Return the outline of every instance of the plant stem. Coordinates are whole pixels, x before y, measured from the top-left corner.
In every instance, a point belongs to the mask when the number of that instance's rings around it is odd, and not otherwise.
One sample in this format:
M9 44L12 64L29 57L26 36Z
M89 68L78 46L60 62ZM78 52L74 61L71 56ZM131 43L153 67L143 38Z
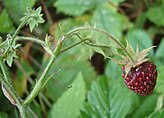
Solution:
M3 86L6 91L10 96L7 96L10 98L8 98L11 102L11 100L15 102L12 104L16 105L19 110L20 114L22 118L27 118L27 115L25 111L25 106L22 105L22 100L18 95L14 88L12 87L10 82L6 80L10 79L9 78L7 74L7 72L5 68L4 70L5 66L1 58L0 63L1 68L3 75L4 79L0 77L0 80L4 86Z
M23 104L25 105L28 104L36 97L43 87L43 86L47 79L46 77L48 73L48 72L52 65L55 60L56 56L55 55L51 55L51 57L48 63L48 64L40 78L35 85L31 93L30 94L25 100Z
M97 32L101 33L107 36L109 39L110 41L110 39L116 43L125 53L129 58L130 59L132 60L130 61L134 61L134 60L127 50L126 49L114 36L103 30L98 28L92 27L80 27L76 28L70 31L65 35L67 38L76 32L82 30L93 30Z
M26 23L29 18L28 16L22 23L21 21L21 23L18 27L14 33L12 37L14 41L15 36L16 37L20 30Z
M85 41L90 39L86 39L82 40L72 45L61 50L62 51L58 54L60 54L76 46L82 43L82 42L86 42Z
M86 42L83 42L86 44L92 47L97 47L108 48L112 48L110 46L102 45L97 45ZM83 40L78 34L74 34L81 40Z
M44 46L46 45L45 42L37 38L31 37L27 37L19 36L14 39L17 41L32 41L33 42L41 45Z
M26 23L29 18L28 16L22 23L21 21L21 23L16 30L13 35L11 40L10 45L12 45L13 41L14 43L15 38L19 32L20 30ZM8 47L5 52L5 54L9 51L10 47Z

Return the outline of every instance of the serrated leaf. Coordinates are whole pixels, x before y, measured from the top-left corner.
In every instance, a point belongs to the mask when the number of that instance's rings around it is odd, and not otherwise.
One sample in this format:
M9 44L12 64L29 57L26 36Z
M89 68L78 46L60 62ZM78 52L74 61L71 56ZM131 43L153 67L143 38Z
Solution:
M105 7L100 6L102 7L98 7L95 11L93 15L92 24L96 24L96 27L101 28L105 30L113 35L117 38L120 39L121 35L121 32L123 28L122 18L120 14L113 10L109 7L105 6Z
M3 9L2 13L0 15L0 32L3 33L10 33L14 31L14 29L15 29L11 20L9 17L8 13L7 13L6 9Z
M56 59L56 62L52 67L49 72L50 74L48 75L50 75L55 72L59 69L62 70L58 73L54 75L50 81L51 82L48 82L45 89L46 89L46 94L52 101L56 101L56 100L65 90L71 83L74 79L80 70L80 72L82 72L84 80L85 80L87 89L89 88L92 81L96 78L96 74L93 68L90 64L89 62L85 61L80 61L82 60L76 61L78 60L71 58L75 56L73 55L64 54L60 56L62 57L58 57L58 59Z
M83 117L86 118L92 118L90 117L99 118L108 118L106 117L110 116L110 111L108 98L109 94L109 84L107 78L99 78L99 80L95 82L92 83L91 90L89 91L87 96L88 104L86 104L84 112L81 114L84 114L88 117Z
M103 5L105 6L101 6L96 9L93 15L92 22L93 25L96 24L96 27L99 28L100 28L106 31L112 35L119 40L121 39L122 33L121 33L125 27L126 30L127 27L126 26L124 27L124 23L129 24L127 19L126 21L125 18L115 10L112 9L114 8L109 5ZM112 52L113 54L117 54L117 49L119 46L109 38L108 38L104 36L99 34L100 33L96 33L93 35L97 42L95 43L97 44L101 44L106 45L111 47L110 52L110 53Z
M97 80L98 81L93 83L91 89L88 94L88 102L86 103L85 110L80 114L82 114L81 118L83 116L87 116L83 118L92 118L90 117L98 118L107 118L111 117L112 118L123 118L127 115L130 110L133 111L139 103L138 102L138 97L134 94L129 91L126 87L121 84L124 82L120 81L122 79L117 79L115 78L110 81L110 84L107 78L100 78Z
M26 11L27 6L28 8L32 8L34 5L36 1L37 0L5 0L4 3L5 6L8 12L13 19L16 23L19 23L19 20L23 15Z
M164 109L162 109L162 110L158 112L154 112L147 117L145 118L163 118L164 116Z
M83 14L84 12L89 10L94 7L94 0L88 0L90 1L86 0L70 0L69 2L66 0L56 0L58 1L54 3L54 5L57 9L58 12L62 12L67 15L75 16L79 16Z
M135 118L145 118L143 117L147 116L153 112L156 106L156 104L158 96L156 94L152 94L152 95L145 97L143 101L142 102L142 103L136 110L133 114L132 117Z
M125 85L122 78L117 78L119 79L114 78L111 83L109 100L110 102L110 114L111 118L124 118L130 111L133 112L133 110L137 107L139 103L139 99L137 95L128 89Z
M80 111L83 107L83 103L85 100L85 85L82 74L80 73L79 73L76 79L75 79L71 85L72 87L63 93L63 94L58 100L56 103L57 104L54 104L50 113L50 117L48 118L76 118L80 115Z
M147 18L152 22L156 24L158 26L164 26L164 19L163 21L164 16L163 12L164 10L164 6L160 5L162 6L157 5L153 7L150 7L146 14Z

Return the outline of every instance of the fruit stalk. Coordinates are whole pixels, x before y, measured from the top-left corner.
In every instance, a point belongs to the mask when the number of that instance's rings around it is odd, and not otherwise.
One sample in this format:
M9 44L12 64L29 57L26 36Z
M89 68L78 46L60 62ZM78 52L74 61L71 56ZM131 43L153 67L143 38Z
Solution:
M68 32L66 35L67 38L76 32L82 30L90 30L98 32L107 36L109 39L110 41L110 39L118 45L125 53L129 58L131 61L135 61L134 60L127 50L126 49L119 41L119 40L114 37L114 36L103 30L95 27L79 27L77 28L76 28Z

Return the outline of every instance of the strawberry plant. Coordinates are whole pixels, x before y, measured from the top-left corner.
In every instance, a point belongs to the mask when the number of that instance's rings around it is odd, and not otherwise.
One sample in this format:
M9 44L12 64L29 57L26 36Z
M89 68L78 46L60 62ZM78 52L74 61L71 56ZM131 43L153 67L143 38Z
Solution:
M37 1L33 0L28 1L24 0L20 1L15 0L11 1L0 1L0 7L3 9L0 15L0 35L2 36L0 42L0 79L2 91L0 93L0 117L5 118L14 118L18 117L25 118L38 118L42 117L55 118L61 118L65 117L72 118L126 118L149 117L157 117L162 118L163 113L163 102L164 98L163 93L163 69L163 29L162 12L164 4L163 0L155 1L135 1L115 0L108 1L104 0L90 1L85 0L81 1L75 0L68 2L64 0ZM150 17L155 15L158 17ZM156 12L160 13L157 15Z

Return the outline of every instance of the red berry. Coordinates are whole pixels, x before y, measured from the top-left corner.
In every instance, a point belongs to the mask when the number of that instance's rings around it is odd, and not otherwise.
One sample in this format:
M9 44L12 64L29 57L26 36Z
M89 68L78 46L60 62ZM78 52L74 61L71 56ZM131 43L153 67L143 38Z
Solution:
M149 61L147 61L141 64L136 67L132 68L131 69L126 76L125 69L125 68L123 65L122 70L122 76L124 79L124 81L128 88L132 90L136 93L142 96L145 96L151 94L156 84L157 73L156 66L154 65L155 64Z

